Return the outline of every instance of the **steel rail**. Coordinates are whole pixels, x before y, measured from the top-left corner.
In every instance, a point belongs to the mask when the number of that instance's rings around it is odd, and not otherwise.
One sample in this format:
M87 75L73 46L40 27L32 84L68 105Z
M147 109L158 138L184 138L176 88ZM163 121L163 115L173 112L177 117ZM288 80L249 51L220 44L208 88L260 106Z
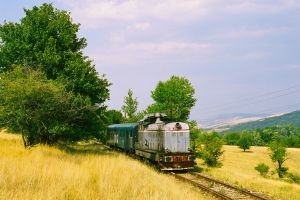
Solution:
M173 172L171 172L171 176L172 175L176 178L183 181L187 182L199 188L204 191L206 191L215 196L216 197L220 198L218 199L229 200L234 200L234 199L226 195L216 191L204 185L194 181L185 177L180 175L181 174L177 174Z
M199 178L205 179L209 181L217 183L229 188L233 189L244 194L248 195L260 200L269 200L272 198L262 196L246 189L237 187L237 186L232 185L222 181L216 179L199 173L192 172L189 174L191 174Z

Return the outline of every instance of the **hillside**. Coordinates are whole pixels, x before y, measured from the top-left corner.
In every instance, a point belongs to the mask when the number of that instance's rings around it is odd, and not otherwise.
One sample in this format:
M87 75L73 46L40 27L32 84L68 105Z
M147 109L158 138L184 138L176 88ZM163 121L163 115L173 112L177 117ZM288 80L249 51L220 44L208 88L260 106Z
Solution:
M203 120L198 120L198 123L200 128L209 129L214 129L216 126L216 128L230 125L235 125L239 123L252 121L264 118L270 115L268 114L258 114L240 113L230 113L226 114L222 114Z
M267 127L273 126L288 125L292 125L300 127L300 111L296 111L289 113L278 116L271 117L245 123L243 123L229 127L228 126L226 131L233 131L250 130Z
M12 199L19 200L43 199L47 200L54 199L99 199L103 200L114 199L146 199L150 200L171 199L211 199L211 197L204 194L189 184L181 182L168 175L162 174L157 172L150 167L138 161L121 154L109 151L105 151L101 145L96 145L78 144L78 146L70 146L65 150L53 147L43 146L37 146L30 149L24 149L20 136L8 134L0 132L0 199Z

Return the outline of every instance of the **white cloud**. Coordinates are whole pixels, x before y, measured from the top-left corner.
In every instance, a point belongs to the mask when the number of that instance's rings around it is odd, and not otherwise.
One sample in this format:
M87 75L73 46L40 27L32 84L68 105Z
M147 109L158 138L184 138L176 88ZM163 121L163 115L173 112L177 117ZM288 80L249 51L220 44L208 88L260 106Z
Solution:
M249 13L275 13L283 11L289 9L297 7L300 7L300 3L299 0L274 0L267 3L260 0L244 1L246 0L240 0L238 1L233 1L236 3L229 2L228 4L224 6L224 10L231 13L238 13L242 14Z
M138 51L142 51L149 52L155 54L159 54L172 53L180 51L194 51L207 50L213 46L209 44L196 43L182 42L168 42L156 43L152 43L148 42L150 43L136 43L127 45L126 49L127 48L129 50Z
M166 0L162 1L158 0L151 0L147 1L135 0L128 1L106 0L99 1L95 0L79 1L81 0L58 0L69 7L74 18L84 24L90 27L96 27L101 24L105 24L114 21L138 21L144 18L147 18L163 20L179 21L191 19L195 19L195 18L206 14L207 5L209 1L205 0L188 0L184 1L180 0Z
M300 64L290 64L286 65L287 69L296 70L300 70Z
M153 42L133 43L126 44L123 46L114 46L108 49L99 49L89 53L89 54L93 60L94 58L96 62L100 64L130 64L140 62L151 59L155 60L159 60L172 59L174 62L174 59L180 60L181 59L185 59L188 57L192 57L196 54L199 59L201 58L204 60L211 51L217 47L211 44L202 43L182 42L178 41L176 42L165 42L157 43Z
M290 29L283 27L279 27L281 28L260 28L258 29L244 28L231 31L229 31L226 35L227 37L237 39L235 38L253 37L257 38L262 37L264 37L270 35L283 33L288 31Z
M217 0L146 0L126 0L122 1L116 0L56 0L63 3L70 8L73 17L86 26L92 27L96 27L104 24L108 24L112 21L120 21L135 22L146 19L151 19L171 21L177 21L198 20L204 17L213 17L219 13L233 14L238 13L238 14L255 13L274 13L293 8L300 7L300 0L277 0L266 2L259 0L229 0L225 1Z
M139 30L144 31L150 28L150 23L146 22L141 22L143 23L134 23L134 24L127 27L129 30Z
M241 60L248 61L259 60L267 58L270 56L270 53L265 51L249 51L247 52L242 52L238 53L236 52L233 54L227 54L228 56L234 60Z

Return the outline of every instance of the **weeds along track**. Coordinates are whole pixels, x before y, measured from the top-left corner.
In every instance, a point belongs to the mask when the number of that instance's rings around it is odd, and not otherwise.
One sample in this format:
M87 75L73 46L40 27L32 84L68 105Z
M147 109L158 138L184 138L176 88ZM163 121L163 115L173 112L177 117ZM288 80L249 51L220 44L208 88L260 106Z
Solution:
M271 198L263 196L259 194L243 189L237 187L229 184L198 173L173 173L172 171L171 175L175 176L178 179L188 182L197 187L201 189L210 193L216 197L220 199L229 200L249 200L270 200Z

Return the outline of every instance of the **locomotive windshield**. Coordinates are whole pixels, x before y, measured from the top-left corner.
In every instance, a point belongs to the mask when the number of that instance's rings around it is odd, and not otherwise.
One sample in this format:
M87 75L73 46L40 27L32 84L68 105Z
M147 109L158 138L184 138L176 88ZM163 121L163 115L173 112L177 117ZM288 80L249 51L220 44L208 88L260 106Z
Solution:
M165 149L166 151L175 152L189 152L189 132L187 131L173 131L169 132L166 132L165 135L165 141L164 139L165 145Z

